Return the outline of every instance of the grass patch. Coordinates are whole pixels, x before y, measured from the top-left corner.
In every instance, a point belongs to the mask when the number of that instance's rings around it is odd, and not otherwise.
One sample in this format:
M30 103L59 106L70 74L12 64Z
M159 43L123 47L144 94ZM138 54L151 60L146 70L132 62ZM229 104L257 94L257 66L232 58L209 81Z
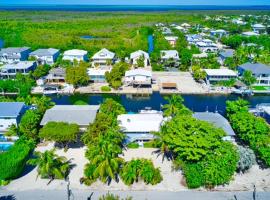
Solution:
M268 86L253 86L252 89L254 90L261 91L265 91L270 90L270 87Z

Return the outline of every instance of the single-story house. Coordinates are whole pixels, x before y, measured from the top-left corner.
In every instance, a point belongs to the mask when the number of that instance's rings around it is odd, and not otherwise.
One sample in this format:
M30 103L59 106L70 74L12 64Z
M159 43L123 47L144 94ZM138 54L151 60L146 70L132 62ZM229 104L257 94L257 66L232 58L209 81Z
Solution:
M49 122L59 122L74 123L79 125L80 129L84 129L88 127L89 124L93 123L96 117L96 115L99 109L99 105L55 105L55 106L51 108L46 111L40 124L42 126L46 125Z
M22 102L0 102L0 131L4 132L8 131L9 127L13 124L17 126L19 125L21 118L27 109L27 106Z
M134 142L143 143L144 141L148 141L153 139L156 137L150 132L157 132L159 131L163 121L163 117L162 113L157 111L156 113L145 113L127 114L123 114L118 116L117 119L119 125L121 129L127 136L126 141L127 143Z
M258 33L247 31L249 32L244 32L243 31L242 36L248 37L255 36L259 36L259 34Z
M213 36L220 38L227 35L229 33L227 31L220 29L218 30L214 30L210 31L210 35Z
M66 73L66 69L64 68L59 67L55 68L52 68L49 72L49 73L46 77L46 82L55 83L64 83L65 81Z
M144 66L145 67L151 66L150 65L150 58L148 53L141 50L137 50L139 51L136 51L132 53L131 53L130 57L130 61L132 65L136 67L137 65L138 67L138 60L142 58L143 58Z
M178 63L180 59L179 56L179 54L177 50L163 50L160 52L161 56L160 54L161 58L161 62L163 63L167 63L166 62L171 60L175 62L176 63Z
M139 86L151 86L152 82L152 72L147 70L141 69L136 69L132 70L126 71L124 81L124 83L128 85Z
M220 53L219 51L219 56L218 61L221 62L219 63L223 65L225 60L228 58L232 58L234 55L235 50L231 49L226 49L222 50Z
M207 75L206 78L206 82L207 84L214 83L220 81L226 81L228 80L237 78L237 73L236 73L233 71L229 69L204 69L204 71L205 71Z
M193 117L199 120L208 122L214 125L215 127L223 129L227 136L223 137L223 140L234 141L235 133L232 128L228 120L218 113L208 112L195 112L193 115Z
M0 69L0 75L2 79L11 79L15 78L17 73L20 73L25 75L29 74L30 71L34 71L35 70L37 65L36 62L32 61L19 61L21 62L11 64L7 64L3 65Z
M252 25L253 32L260 34L260 33L264 33L266 30L266 26L265 26L261 24L256 24Z
M60 55L60 50L58 49L51 48L47 49L39 49L30 53L30 56L36 58L38 64L42 65L44 64L53 65L56 61L59 55Z
M209 53L218 52L219 49L218 48L216 44L212 42L212 43L201 42L197 42L196 45L200 50L202 52Z
M172 47L175 47L176 45L176 41L177 43L178 37L176 36L165 36L165 40L167 40Z
M260 63L248 63L250 62L243 64L239 66L238 67L238 71L240 76L242 76L245 71L251 71L254 77L255 76L257 80L257 82L253 85L262 86L270 86L270 66Z
M73 50L68 50L63 53L63 58L61 59L66 60L67 60L71 62L74 62L74 60L79 61L77 62L83 61L87 62L88 61L87 52L88 51L76 49L71 49Z
M101 83L107 82L106 81L106 80L105 76L106 72L110 72L111 71L111 67L92 67L87 69L87 73L90 79L90 82Z
M5 63L12 63L22 61L26 61L28 58L31 51L29 47L10 47L8 48L4 48L0 50L0 62Z
M94 55L92 58L93 63L92 61L93 66L108 66L113 65L116 60L116 54L113 52L112 52L105 48L102 49L95 54Z

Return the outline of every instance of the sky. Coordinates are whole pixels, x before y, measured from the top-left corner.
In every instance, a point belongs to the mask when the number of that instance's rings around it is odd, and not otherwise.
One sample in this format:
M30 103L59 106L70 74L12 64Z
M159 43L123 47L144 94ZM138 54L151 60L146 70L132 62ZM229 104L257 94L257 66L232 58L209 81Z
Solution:
M0 6L2 5L13 4L73 4L80 5L78 4L101 5L270 5L270 0L146 0L112 0L0 0Z

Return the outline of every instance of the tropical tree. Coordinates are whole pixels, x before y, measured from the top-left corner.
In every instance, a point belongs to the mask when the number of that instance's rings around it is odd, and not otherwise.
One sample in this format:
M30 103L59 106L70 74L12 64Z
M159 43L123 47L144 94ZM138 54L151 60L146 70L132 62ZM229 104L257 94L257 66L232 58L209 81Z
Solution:
M170 97L165 97L165 101L166 99L168 102L168 104L163 105L164 115L167 116L174 116L181 111L182 112L188 111L183 104L184 100L180 95L173 95Z
M170 149L167 144L163 139L162 141L162 133L160 132L154 132L153 134L157 136L157 138L153 141L155 142L157 147L159 148L152 153L158 154L157 155L158 158L161 154L162 156L162 162L163 162L165 158L169 161L173 160L173 153Z
M256 83L256 79L253 75L251 71L247 70L249 71L244 71L243 75L242 80L247 86L251 86L252 84Z

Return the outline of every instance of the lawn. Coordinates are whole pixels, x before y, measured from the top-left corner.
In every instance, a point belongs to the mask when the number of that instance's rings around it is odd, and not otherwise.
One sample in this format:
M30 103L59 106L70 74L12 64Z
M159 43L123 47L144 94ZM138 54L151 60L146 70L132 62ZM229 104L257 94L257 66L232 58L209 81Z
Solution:
M262 91L270 90L270 86L253 86L252 88L253 90Z

